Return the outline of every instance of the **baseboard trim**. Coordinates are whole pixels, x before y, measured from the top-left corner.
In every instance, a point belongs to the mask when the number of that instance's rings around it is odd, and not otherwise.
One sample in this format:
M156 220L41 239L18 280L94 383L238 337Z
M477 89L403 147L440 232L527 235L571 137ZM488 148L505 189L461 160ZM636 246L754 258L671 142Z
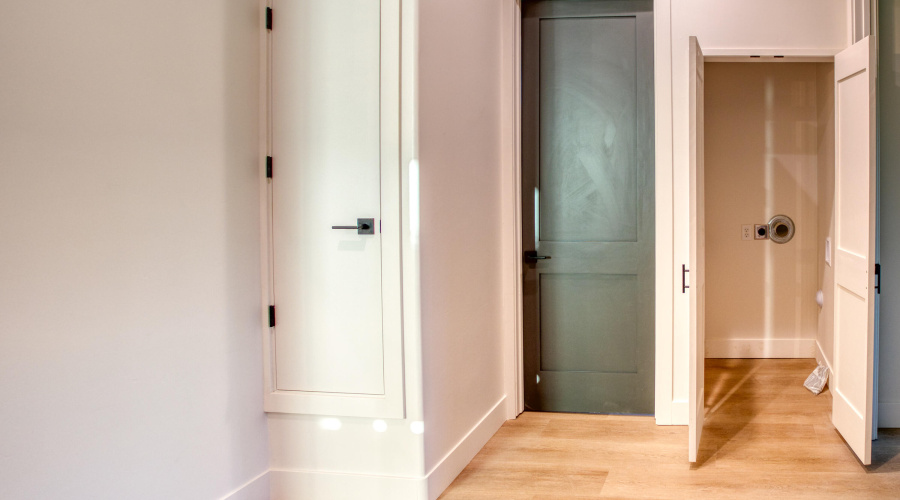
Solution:
M424 478L340 473L302 470L271 470L269 474L271 492L268 498L272 500L356 500L362 498L369 500L426 500L426 484Z
M746 339L706 340L706 358L812 358L816 356L817 350L817 343L815 339L806 339L797 338L793 339Z
M271 496L270 485L270 471L267 470L247 482L232 492L224 496L221 500L269 500Z
M822 364L826 365L829 373L830 378L832 371L832 367L830 363L830 360L826 357L822 348L818 341L816 341L816 350L815 359L817 360L817 364Z
M478 422L426 475L427 487L427 499L433 500L439 497L441 493L445 490L495 433L506 420L505 406L506 396L503 396Z

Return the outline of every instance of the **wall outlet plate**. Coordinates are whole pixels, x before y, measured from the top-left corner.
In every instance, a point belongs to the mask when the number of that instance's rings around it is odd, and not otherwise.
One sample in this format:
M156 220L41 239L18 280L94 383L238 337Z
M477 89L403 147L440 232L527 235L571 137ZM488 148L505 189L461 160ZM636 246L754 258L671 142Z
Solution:
M741 226L742 228L741 234L742 240L753 240L754 229L752 224L746 224Z
M768 239L768 224L756 224L754 227L754 239L759 240L763 240Z

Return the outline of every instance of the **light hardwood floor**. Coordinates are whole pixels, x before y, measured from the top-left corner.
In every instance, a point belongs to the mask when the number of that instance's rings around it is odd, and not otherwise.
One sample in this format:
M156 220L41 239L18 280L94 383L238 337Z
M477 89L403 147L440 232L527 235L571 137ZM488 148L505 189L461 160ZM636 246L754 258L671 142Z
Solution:
M873 447L873 466L862 467L830 423L831 395L827 390L815 397L801 385L815 366L815 360L709 359L706 363L706 424L703 429L700 462L692 467L687 460L687 428L683 426L656 426L653 418L616 416L526 412L503 426L444 493L440 500L621 499L866 499L900 499L900 431L882 429Z

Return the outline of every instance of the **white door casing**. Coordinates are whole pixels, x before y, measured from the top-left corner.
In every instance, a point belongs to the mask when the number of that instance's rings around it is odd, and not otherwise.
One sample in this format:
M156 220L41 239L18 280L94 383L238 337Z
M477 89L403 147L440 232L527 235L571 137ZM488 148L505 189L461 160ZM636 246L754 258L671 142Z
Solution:
M325 0L273 3L273 28L270 37L271 153L274 165L270 191L270 227L271 291L277 320L266 339L266 411L394 418L403 417L400 246L400 80L399 0L333 2ZM356 230L331 228L357 224L357 218L374 218L374 234L357 234Z
M704 390L705 335L705 259L704 168L704 57L697 38L692 36L689 40L690 60L689 84L690 100L690 150L690 262L688 275L690 300L689 421L689 462L697 462L705 411Z
M834 338L833 372L830 382L833 398L833 424L863 464L871 464L871 454L873 404L875 308L874 271L875 261L876 209L875 102L875 40L870 35L835 56L835 149Z

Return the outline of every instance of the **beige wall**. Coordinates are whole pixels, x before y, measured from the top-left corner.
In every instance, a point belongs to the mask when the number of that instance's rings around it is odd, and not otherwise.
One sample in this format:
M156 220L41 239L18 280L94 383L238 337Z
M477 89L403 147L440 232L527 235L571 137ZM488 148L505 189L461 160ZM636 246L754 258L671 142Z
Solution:
M834 154L835 150L834 133L834 65L830 63L821 63L816 65L817 90L818 184L818 205L817 276L818 288L823 291L824 302L818 313L817 344L817 358L830 366L833 354L833 337L834 311L833 306L834 288L834 278L833 267L825 263L826 237L834 242Z
M707 295L706 339L707 357L813 357L817 331L817 309L815 294L819 284L817 276L818 193L817 82L816 65L787 63L706 63L705 115ZM769 240L741 240L742 224L764 224L777 213L792 217L796 227L796 235L787 244L777 244Z

